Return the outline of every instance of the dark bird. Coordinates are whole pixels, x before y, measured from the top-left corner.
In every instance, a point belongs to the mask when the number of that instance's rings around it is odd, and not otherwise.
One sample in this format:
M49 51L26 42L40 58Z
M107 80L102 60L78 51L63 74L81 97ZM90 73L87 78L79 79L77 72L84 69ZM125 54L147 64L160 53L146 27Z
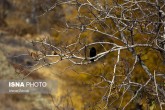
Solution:
M96 50L93 46L90 50L90 58L92 58L92 59L89 60L92 62L94 62L94 58L91 57L95 57L96 55Z

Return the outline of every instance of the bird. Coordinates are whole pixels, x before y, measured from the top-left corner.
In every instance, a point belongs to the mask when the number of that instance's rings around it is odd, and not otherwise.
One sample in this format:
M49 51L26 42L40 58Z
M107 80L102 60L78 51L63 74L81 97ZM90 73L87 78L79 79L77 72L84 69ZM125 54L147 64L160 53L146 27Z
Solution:
M94 62L94 58L91 57L95 57L96 55L96 51L95 47L91 47L93 48L90 48L90 58L92 58L92 59L89 60L92 62Z

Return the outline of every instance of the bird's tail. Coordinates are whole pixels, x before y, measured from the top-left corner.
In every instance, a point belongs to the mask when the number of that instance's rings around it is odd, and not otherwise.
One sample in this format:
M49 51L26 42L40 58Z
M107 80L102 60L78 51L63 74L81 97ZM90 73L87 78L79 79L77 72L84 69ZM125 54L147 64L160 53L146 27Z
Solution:
M89 60L92 62L94 62L94 59Z

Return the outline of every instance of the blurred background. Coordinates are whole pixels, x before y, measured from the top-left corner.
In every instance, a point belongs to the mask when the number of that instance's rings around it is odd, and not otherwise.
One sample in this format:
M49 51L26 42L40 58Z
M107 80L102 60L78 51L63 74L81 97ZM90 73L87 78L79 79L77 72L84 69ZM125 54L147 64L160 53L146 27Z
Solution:
M36 50L29 42L33 40L38 40L47 37L51 40L53 45L60 46L63 44L68 44L76 40L76 39L79 34L79 32L73 30L60 33L58 31L63 31L66 25L65 23L71 20L76 17L77 13L75 10L78 7L69 6L55 5L56 0L0 0L0 80L13 80L20 79L28 74L29 70L28 69L24 70L24 66L34 65L35 63L33 60L26 56L23 56L14 58L11 56L17 56L22 54L26 54L29 52L26 50ZM89 73L97 75L111 73L113 73L113 68L116 62L115 61L117 54L116 52L109 54L99 61L92 64L81 66L75 66L71 69L64 71L67 67L71 65L68 61L62 61L57 64L39 69L28 76L28 79L37 80L57 80L57 90L55 93L47 94L0 94L0 110L89 110L102 109L95 106L98 105L103 107L102 99L106 90L92 87L91 85L96 83L101 80L97 77L93 77L85 73ZM160 72L164 73L164 66L158 58L158 52L155 52L155 54L147 49L143 51L145 53L143 57L147 62L146 63L152 71L159 69ZM130 65L133 65L134 61L130 52L124 51L121 55L122 60L117 69L118 73L126 74L126 69L129 69ZM138 82L142 83L146 81L148 77L142 67L138 64L135 69L133 73L137 75L133 75L132 79ZM102 35L91 32L84 32L81 37L88 36L88 43L95 41L103 41L114 42L108 38L103 39ZM138 101L134 101L133 104L128 106L128 110L135 110L135 106L142 106L142 105L138 105ZM147 97L143 97L141 93L138 97L142 99L143 107L145 110L147 107L147 102L143 98L149 98ZM112 30L106 29L110 32L116 32L114 25L111 20L106 22L109 23ZM126 94L124 97L123 105L127 103L129 98L130 98L130 94ZM153 101L156 97L151 97L147 94L151 99L150 103L152 107L156 106ZM136 34L136 40L141 42L141 35ZM118 105L116 101L112 110L117 110ZM114 97L111 97L110 100L114 100L119 95L114 93ZM101 47L97 46L97 51L101 51ZM113 76L109 74L107 76L110 80ZM131 89L135 91L130 92L136 92L136 87ZM118 77L118 81L122 78ZM115 88L112 89L116 92ZM124 63L128 61L128 64ZM159 67L154 65L158 65L159 63ZM108 85L107 83L102 85ZM144 90L144 96L146 95ZM159 81L162 82L162 79ZM139 100L138 98L135 100Z
M29 41L47 36L53 36L52 39L58 39L58 34L53 29L56 25L60 25L65 19L65 15L61 6L58 6L50 12L45 14L46 10L55 4L55 0L0 0L0 80L15 80L20 79L20 77L25 75L30 71L24 71L19 77L18 73L25 65L31 64L35 63L32 60L25 57L13 58L11 56L19 55L22 54L27 53L27 50L33 50L33 46L29 45ZM57 109L62 110L62 108L68 108L72 109L73 107L69 105L66 105L70 97L68 93L67 89L62 91L60 89L62 86L65 82L61 81L54 75L51 73L57 73L59 69L58 68L61 65L42 69L36 72L28 77L29 79L52 80L58 80L58 86L59 90L57 90L56 93L52 93L52 96L48 94L44 95L45 94L0 94L0 110L53 110ZM76 106L79 107L78 103Z

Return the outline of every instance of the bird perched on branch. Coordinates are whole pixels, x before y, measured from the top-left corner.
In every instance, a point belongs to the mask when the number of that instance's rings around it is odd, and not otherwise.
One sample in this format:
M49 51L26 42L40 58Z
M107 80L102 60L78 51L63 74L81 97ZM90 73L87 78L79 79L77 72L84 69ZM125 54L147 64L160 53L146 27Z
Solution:
M96 50L93 46L90 50L90 58L92 58L92 59L89 60L92 62L94 62L94 58L91 57L95 57L96 55Z

